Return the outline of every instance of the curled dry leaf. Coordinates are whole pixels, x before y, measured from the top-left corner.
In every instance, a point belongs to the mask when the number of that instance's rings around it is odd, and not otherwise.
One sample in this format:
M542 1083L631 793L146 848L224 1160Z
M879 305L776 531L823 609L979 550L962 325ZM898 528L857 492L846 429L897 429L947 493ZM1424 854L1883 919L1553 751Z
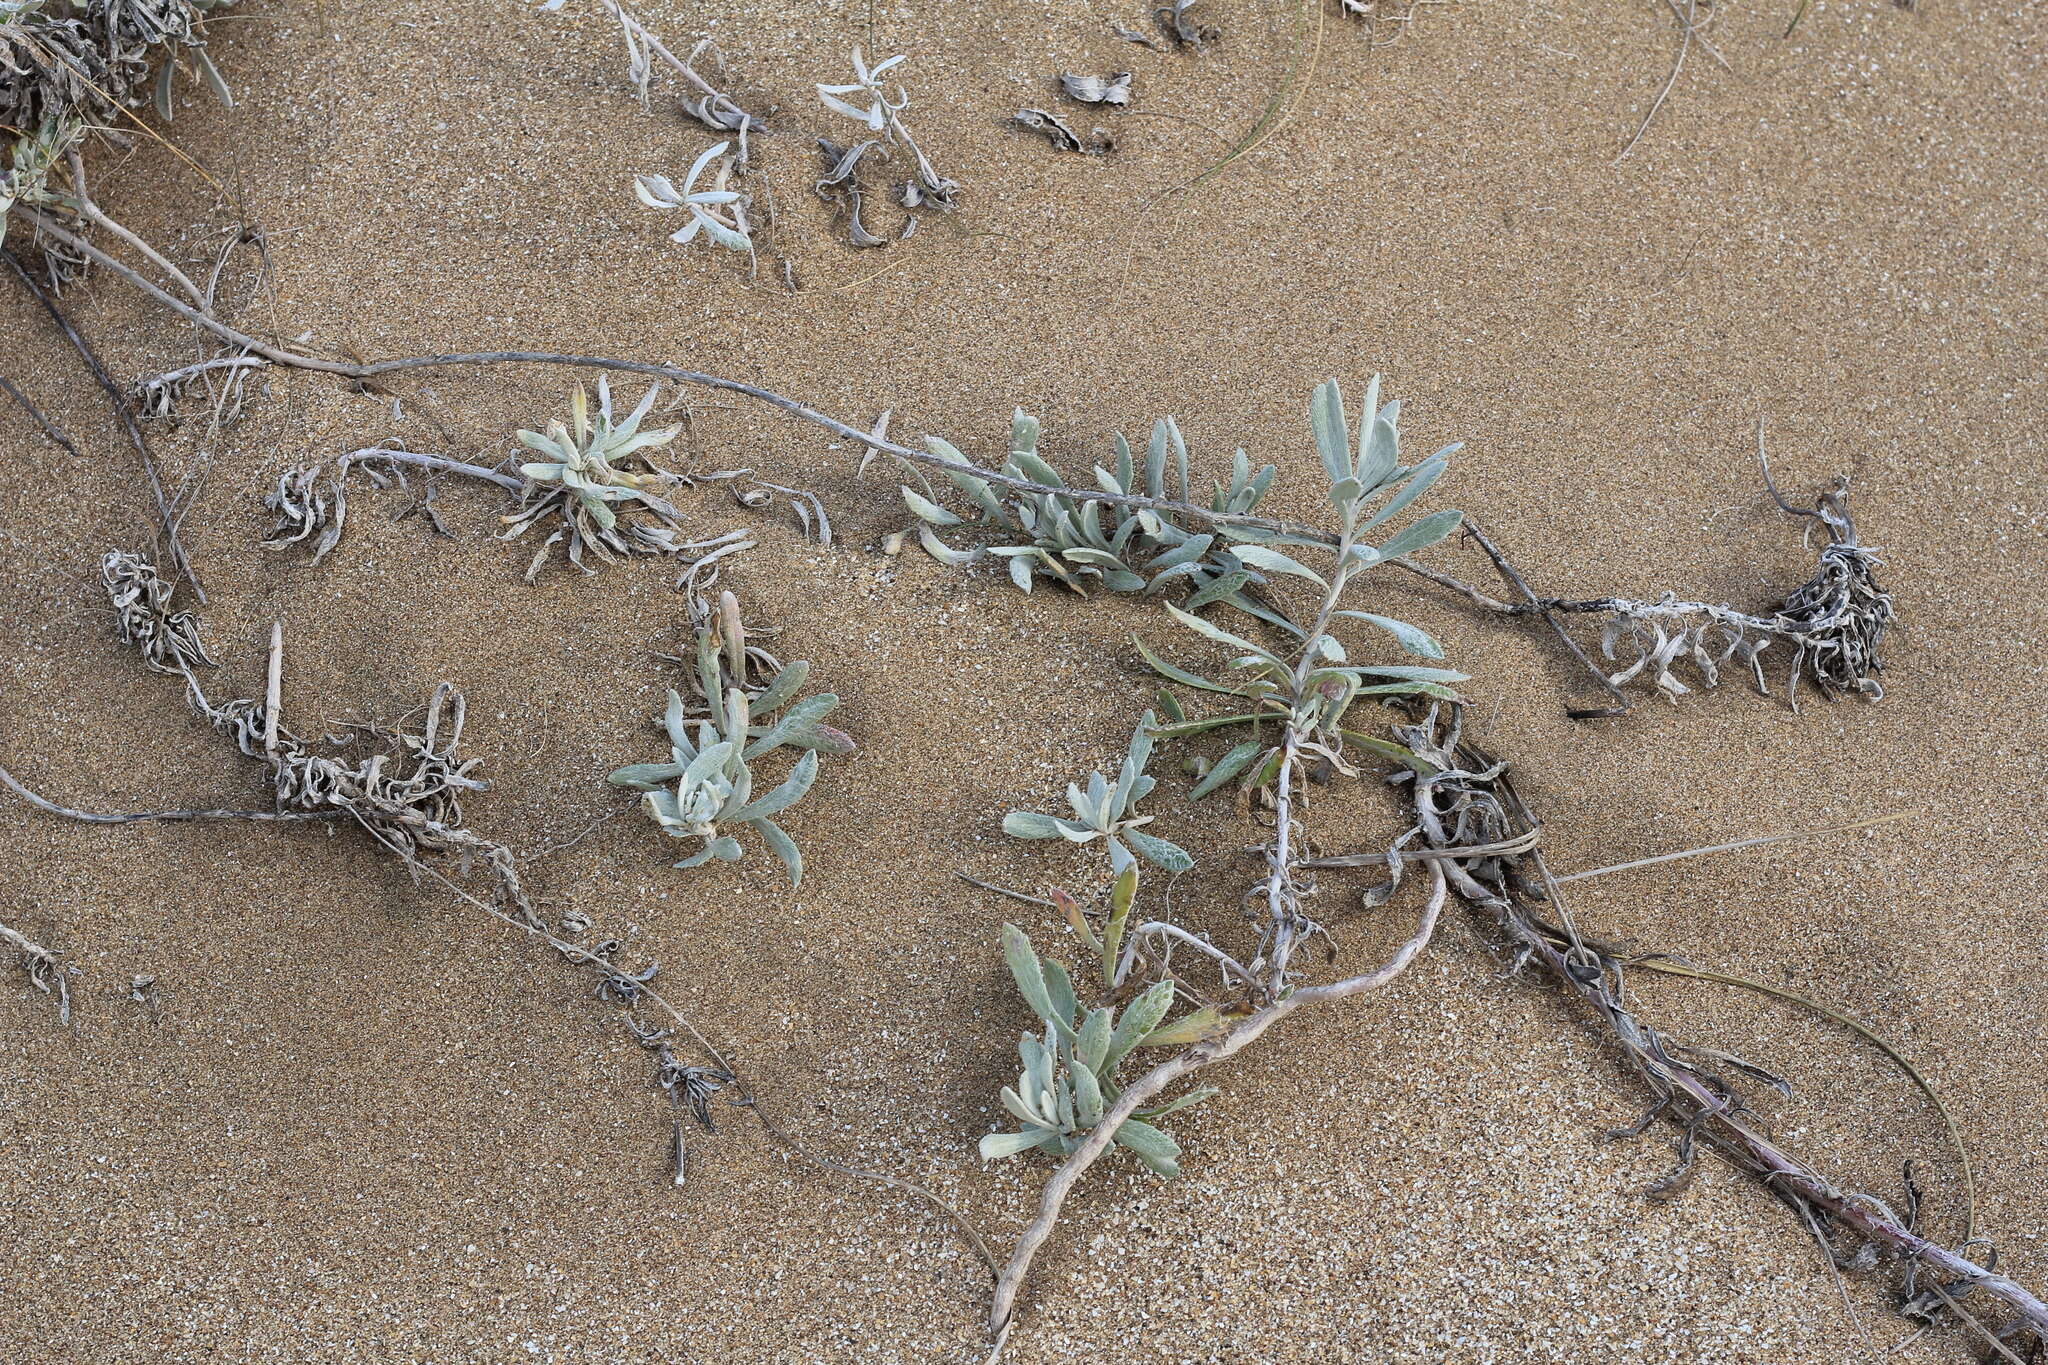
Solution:
M1130 72L1120 72L1106 77L1062 72L1058 78L1067 97L1083 103L1102 105L1122 106L1129 103L1133 78Z
M817 144L827 172L814 184L815 191L823 201L845 209L849 243L856 248L886 246L889 239L873 234L862 221L861 213L865 192L859 183L858 170L862 158L882 147L880 139L864 140L850 147L843 147L827 138L820 137Z
M1104 155L1114 150L1115 144L1114 137L1099 128L1094 130L1094 141L1084 141L1069 125L1048 111L1027 108L1021 110L1013 117L1013 121L1024 128L1043 134L1055 149L1085 155Z

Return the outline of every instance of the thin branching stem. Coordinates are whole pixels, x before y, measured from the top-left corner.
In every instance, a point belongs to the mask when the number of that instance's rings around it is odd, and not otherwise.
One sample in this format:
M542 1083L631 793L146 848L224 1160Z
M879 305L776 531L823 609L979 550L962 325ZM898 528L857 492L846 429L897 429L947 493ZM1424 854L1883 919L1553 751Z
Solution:
M148 480L157 514L157 535L176 575L189 585L200 604L207 600L202 584L192 570L178 531L179 517L164 490L151 449L140 428L124 391L114 383L95 351L76 330L46 290L11 251L0 251L21 284L31 293L86 365L108 398L138 456ZM84 248L88 255L183 311L189 308L116 260L32 210L16 204L15 211L62 239Z
M845 424L800 402L747 383L671 365L554 352L508 351L437 354L363 363L344 362L309 356L266 343L183 301L36 211L19 206L14 210L38 228L116 274L158 302L218 336L276 364L360 380L413 369L510 364L545 364L633 373L750 397L865 447L938 470L966 474L993 485L1023 493L1045 493L1045 487L1034 481L969 464L963 465ZM1076 486L1059 490L1076 499L1187 516L1213 524L1246 526L1334 545L1334 539L1313 527L1278 519L1220 512L1195 504Z
M64 806L46 799L24 785L4 768L0 768L0 783L37 809L72 820L93 824L114 825L148 821L183 822L242 820L265 822L289 822L338 819L343 812L335 810L303 811L266 811L219 808L187 808L121 813L91 812Z
M1149 1101L1181 1078L1234 1056L1279 1021L1303 1006L1334 1002L1381 988L1403 973L1432 938L1447 895L1447 883L1440 866L1432 865L1433 888L1415 932L1384 965L1371 972L1318 987L1304 987L1248 1016L1219 1037L1194 1045L1136 1079L1048 1180L1042 1190L1036 1215L1020 1236L998 1279L988 1321L989 1332L1000 1335L1008 1329L1031 1263L1057 1224L1062 1208L1079 1180L1112 1143L1117 1129Z
M29 415L49 439L75 458L82 458L81 453L64 431L19 387L4 375L0 375L0 389Z

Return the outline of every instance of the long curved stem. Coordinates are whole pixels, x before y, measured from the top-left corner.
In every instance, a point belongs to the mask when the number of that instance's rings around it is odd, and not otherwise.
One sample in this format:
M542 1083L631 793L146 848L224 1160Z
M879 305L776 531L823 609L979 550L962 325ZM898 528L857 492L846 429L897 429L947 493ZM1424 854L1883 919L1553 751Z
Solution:
M1134 1081L1047 1182L1042 1190L1037 1214L1019 1238L997 1282L988 1320L989 1332L999 1335L1007 1330L1033 1259L1052 1233L1065 1202L1087 1169L1107 1151L1119 1127L1155 1096L1181 1078L1233 1056L1282 1019L1304 1005L1325 1003L1355 996L1386 985L1400 975L1430 941L1446 899L1447 883L1441 864L1432 864L1434 887L1415 932L1389 960L1375 971L1322 986L1299 989L1241 1021L1221 1038L1198 1043Z
M273 363L360 380L412 369L509 364L545 364L633 373L750 397L855 443L932 469L963 474L1015 492L1044 493L1043 484L970 464L963 465L848 425L800 402L751 384L672 365L545 351L491 351L405 357L367 363L351 363L304 355L260 340L179 299L108 254L36 211L17 206L15 211L36 228L116 274L189 321ZM1245 526L1334 545L1335 539L1311 526L1279 519L1219 512L1197 504L1115 493L1078 485L1060 490L1075 499L1184 515L1212 524Z

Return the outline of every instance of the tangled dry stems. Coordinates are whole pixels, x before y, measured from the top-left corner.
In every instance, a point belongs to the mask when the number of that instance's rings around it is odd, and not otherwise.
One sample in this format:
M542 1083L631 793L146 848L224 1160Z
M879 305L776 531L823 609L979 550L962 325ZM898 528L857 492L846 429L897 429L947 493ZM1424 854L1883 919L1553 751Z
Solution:
M1605 1040L1649 1090L1653 1102L1638 1132L1661 1115L1679 1129L1679 1165L1647 1191L1653 1198L1674 1198L1689 1183L1700 1144L1713 1148L1788 1204L1809 1228L1835 1227L1905 1262L1907 1271L1901 1311L1929 1321L1948 1311L2006 1352L2032 1335L2037 1350L2048 1346L2048 1306L2015 1281L1963 1255L1974 1237L1953 1250L1920 1234L1914 1216L1901 1217L1874 1194L1837 1185L1771 1135L1744 1102L1740 1082L1776 1079L1721 1050L1680 1046L1638 1014L1624 985L1633 960L1617 948L1580 934L1540 851L1541 825L1514 789L1507 767L1463 737L1461 707L1433 708L1420 723L1395 728L1397 737L1429 765L1430 771L1394 774L1410 790L1419 840L1406 857L1423 859L1467 904L1489 916L1520 968L1533 963L1569 996L1587 1005ZM1975 1291L1999 1302L2011 1317L2002 1324L1985 1324L1960 1304ZM1839 1265L1856 1263L1822 1240ZM1920 1275L1940 1277L1921 1292ZM1391 861L1397 875L1404 857Z

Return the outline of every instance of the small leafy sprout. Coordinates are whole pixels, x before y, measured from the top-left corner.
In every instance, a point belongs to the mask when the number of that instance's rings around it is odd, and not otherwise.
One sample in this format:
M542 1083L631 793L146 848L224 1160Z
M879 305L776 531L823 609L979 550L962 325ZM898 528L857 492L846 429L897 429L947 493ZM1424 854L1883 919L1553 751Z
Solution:
M1018 1131L988 1134L978 1147L983 1160L1001 1159L1035 1149L1070 1154L1101 1121L1122 1091L1115 1078L1123 1061L1135 1048L1159 1041L1175 995L1172 981L1160 981L1136 997L1121 1013L1108 1004L1086 1009L1078 1001L1070 974L1058 960L1038 955L1024 931L1006 923L1002 936L1003 954L1023 997L1043 1023L1043 1034L1021 1033L1018 1046L1023 1069L1016 1085L1000 1092L1002 1105L1021 1125ZM1206 1086L1159 1105L1140 1109L1114 1132L1114 1141L1130 1150L1150 1171L1167 1178L1177 1177L1180 1145L1156 1124L1157 1120L1218 1093Z
M655 823L671 837L702 840L702 848L675 864L679 869L740 860L744 850L729 829L751 829L786 866L795 884L801 884L803 861L794 840L770 819L802 799L816 779L820 753L837 756L852 752L854 744L843 732L818 723L840 703L835 693L817 694L794 701L808 677L808 663L792 663L755 689L745 685L750 665L758 660L744 643L733 596L723 593L718 621L701 623L696 631L696 707L672 689L662 721L672 748L669 763L628 765L609 774L611 784L642 792L642 804ZM784 782L757 798L752 763L785 746L804 750Z
M856 79L851 83L836 85L817 84L816 88L822 101L828 109L862 122L871 132L883 132L893 114L907 106L908 97L899 84L893 97L882 87L881 79L884 74L908 58L903 54L887 58L871 68L867 66L860 48L855 46L852 53ZM865 108L843 97L858 96L865 104Z
M664 210L680 208L688 209L691 221L670 236L671 241L681 244L689 242L701 231L718 245L737 250L750 250L753 246L745 212L745 196L727 187L734 169L730 158L720 161L716 176L709 188L699 189L697 184L709 165L726 154L732 143L720 142L703 152L691 166L680 190L664 175L640 175L635 178L635 194L646 207Z
M1144 773L1153 749L1157 716L1149 710L1140 722L1114 785L1101 772L1090 772L1085 790L1079 783L1069 783L1066 796L1075 815L1071 819L1022 810L1008 812L1003 821L1004 833L1023 839L1063 838L1076 844L1105 840L1114 870L1120 875L1135 864L1131 849L1168 873L1186 872L1194 865L1191 855L1177 845L1144 832L1141 827L1153 821L1153 815L1135 815L1132 808L1155 788L1157 780Z
M544 458L518 466L525 483L519 505L503 519L507 526L500 538L517 539L542 521L556 520L562 523L545 541L526 572L530 582L553 545L566 540L569 561L590 572L581 558L586 547L613 562L628 554L668 554L681 550L679 511L657 492L692 480L653 467L641 452L669 445L681 429L674 427L642 431L641 424L656 400L660 385L651 386L624 420L615 418L607 380L599 379L597 412L592 413L587 392L580 386L572 393L570 422L552 421L545 432L520 430L519 443Z
M66 154L82 138L82 127L74 121L60 117L46 119L35 135L22 137L15 142L10 157L11 165L0 171L0 226L4 226L7 213L15 203L34 206L51 202L57 194L48 187L49 176Z

